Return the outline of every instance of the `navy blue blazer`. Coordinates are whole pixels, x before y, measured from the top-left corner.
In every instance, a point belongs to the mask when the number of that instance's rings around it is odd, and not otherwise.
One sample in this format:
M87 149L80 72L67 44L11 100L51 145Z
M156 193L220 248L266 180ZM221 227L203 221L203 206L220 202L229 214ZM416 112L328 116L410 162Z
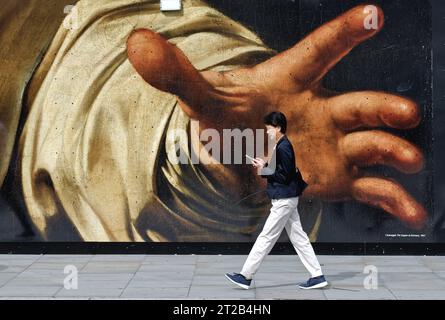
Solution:
M266 163L265 167L261 170L260 174L263 178L267 178L267 194L270 199L280 199L300 196L307 186L295 164L295 156L292 144L291 144L286 135L284 135L278 142L273 152L270 163Z

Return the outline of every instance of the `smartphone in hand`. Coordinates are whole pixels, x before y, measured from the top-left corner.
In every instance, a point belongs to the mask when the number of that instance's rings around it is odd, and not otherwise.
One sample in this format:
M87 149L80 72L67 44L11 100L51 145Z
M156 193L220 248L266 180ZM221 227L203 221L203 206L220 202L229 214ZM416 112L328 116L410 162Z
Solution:
M252 163L256 160L254 158L246 154L247 155L245 155L247 159L251 161Z

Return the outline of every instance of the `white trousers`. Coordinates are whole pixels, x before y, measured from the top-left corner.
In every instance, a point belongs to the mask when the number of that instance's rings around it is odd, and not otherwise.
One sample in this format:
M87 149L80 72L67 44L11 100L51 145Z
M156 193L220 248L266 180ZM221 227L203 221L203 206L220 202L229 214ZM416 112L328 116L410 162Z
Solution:
M272 199L272 207L263 229L256 241L240 273L250 280L258 269L264 258L269 254L284 228L285 228L292 243L300 259L313 278L323 274L319 263L309 239L307 235L303 230L301 225L300 218L297 208L299 197L282 199Z

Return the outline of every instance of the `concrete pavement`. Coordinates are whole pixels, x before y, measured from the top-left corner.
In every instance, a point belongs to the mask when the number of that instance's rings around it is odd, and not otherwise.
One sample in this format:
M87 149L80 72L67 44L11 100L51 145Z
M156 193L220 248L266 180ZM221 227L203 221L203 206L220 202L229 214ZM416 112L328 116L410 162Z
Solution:
M319 290L302 290L297 288L297 283L307 280L307 273L296 255L269 255L256 275L251 290L236 289L223 275L227 272L239 272L246 256L240 255L0 255L0 299L194 299L309 299L313 300L364 299L368 300L383 299L445 299L445 257L421 256L318 256L330 285L327 289ZM77 272L77 289L74 287Z

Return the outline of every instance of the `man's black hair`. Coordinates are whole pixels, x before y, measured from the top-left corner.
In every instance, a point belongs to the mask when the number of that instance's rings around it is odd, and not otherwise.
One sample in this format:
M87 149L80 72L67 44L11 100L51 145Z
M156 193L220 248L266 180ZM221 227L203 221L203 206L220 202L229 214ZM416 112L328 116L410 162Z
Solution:
M265 116L263 120L265 125L270 125L274 127L276 127L280 126L280 132L284 134L286 133L287 123L287 122L286 118L284 114L280 112L271 112Z

